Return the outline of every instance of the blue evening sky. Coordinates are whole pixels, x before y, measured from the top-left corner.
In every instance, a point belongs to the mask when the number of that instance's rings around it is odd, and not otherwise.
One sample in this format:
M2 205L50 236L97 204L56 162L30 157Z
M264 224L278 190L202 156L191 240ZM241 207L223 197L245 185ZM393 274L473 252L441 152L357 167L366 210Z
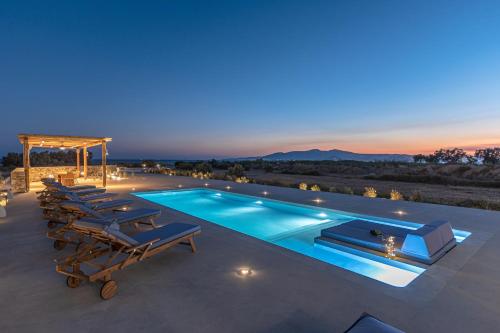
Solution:
M0 1L0 154L22 150L15 136L20 132L54 134L111 136L110 158L196 158L257 155L278 151L316 148L327 149L337 148L359 152L428 152L441 147L463 147L467 149L500 144L500 1L186 1Z

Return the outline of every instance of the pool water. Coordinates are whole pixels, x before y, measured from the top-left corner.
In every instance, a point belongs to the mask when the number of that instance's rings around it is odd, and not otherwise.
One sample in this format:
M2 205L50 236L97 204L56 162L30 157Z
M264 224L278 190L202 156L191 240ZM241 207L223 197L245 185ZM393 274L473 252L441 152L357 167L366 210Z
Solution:
M189 189L157 192L132 193L137 196L150 201L182 212L221 226L225 227L302 254L396 287L405 287L426 269L365 252L342 246L329 247L314 243L314 238L319 236L322 229L350 221L361 216L317 207L300 205L262 198L207 189ZM364 216L368 220L380 223L394 224L411 229L415 229L421 226L415 223ZM454 230L458 240L462 241L469 233Z

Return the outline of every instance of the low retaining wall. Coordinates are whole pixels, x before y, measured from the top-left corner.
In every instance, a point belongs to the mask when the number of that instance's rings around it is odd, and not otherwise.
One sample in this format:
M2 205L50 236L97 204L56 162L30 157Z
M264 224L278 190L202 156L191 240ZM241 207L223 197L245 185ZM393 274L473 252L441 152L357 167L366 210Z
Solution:
M51 176L56 177L60 174L64 174L69 172L76 171L76 167L72 166L54 166L52 167L30 167L30 180L32 183L41 181L41 179L46 178ZM25 192L25 179L24 168L15 168L11 173L11 184L13 192ZM93 165L87 167L87 173L88 177L93 178L98 178L102 177L102 166L98 165ZM107 165L107 174L110 175L117 170L117 165Z

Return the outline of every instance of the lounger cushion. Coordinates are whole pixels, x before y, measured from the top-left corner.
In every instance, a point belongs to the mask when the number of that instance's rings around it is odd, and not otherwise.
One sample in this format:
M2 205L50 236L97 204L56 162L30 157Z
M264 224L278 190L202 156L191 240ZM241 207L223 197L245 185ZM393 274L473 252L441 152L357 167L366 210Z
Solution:
M93 204L87 203L87 205L92 207L93 209L98 211L100 210L113 209L117 209L122 207L129 206L133 203L133 200L126 199L123 199L119 200L114 200Z
M151 230L137 234L133 236L136 242L143 244L156 239L161 239L153 244L153 248L170 242L176 239L180 238L198 231L201 229L200 226L196 225L181 223L171 223L156 229Z
M111 214L108 214L104 217L108 220L115 222L119 224L134 222L138 222L147 219L155 217L161 215L161 210L156 209L144 208L135 209L121 212L115 212Z
M344 333L404 333L404 332L394 327L389 325L374 317L366 313L365 313Z
M130 247L136 246L140 244L139 242L120 231L119 225L115 223L108 224L104 231L108 236L111 236L118 240L124 244Z
M83 219L76 220L74 221L73 226L83 229L89 229L93 231L104 231L110 224L104 221L99 219L87 218L81 218Z
M85 202L77 201L71 201L67 200L69 201L64 201L60 203L59 204L61 208L72 211L78 212L89 217L91 217L104 220L105 216L101 214L94 209L86 203Z
M99 194L88 195L86 196L78 197L80 200L88 202L95 202L108 200L116 196L118 194L116 193L97 193Z

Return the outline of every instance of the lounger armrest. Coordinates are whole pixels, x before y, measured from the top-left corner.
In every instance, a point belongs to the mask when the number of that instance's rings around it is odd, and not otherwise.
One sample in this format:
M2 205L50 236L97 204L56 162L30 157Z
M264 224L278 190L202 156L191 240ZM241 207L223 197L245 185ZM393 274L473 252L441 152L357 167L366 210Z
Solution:
M159 241L160 239L161 238L157 238L150 241L143 243L132 248L126 250L127 253L136 251L151 245L154 243Z

